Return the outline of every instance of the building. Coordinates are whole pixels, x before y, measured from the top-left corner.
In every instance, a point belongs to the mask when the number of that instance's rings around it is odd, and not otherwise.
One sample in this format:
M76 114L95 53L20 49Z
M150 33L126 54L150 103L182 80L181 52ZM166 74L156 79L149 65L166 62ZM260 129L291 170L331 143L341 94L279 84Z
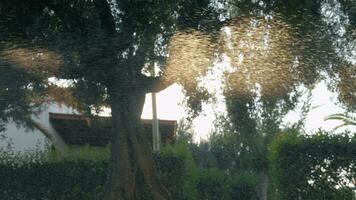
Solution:
M109 144L111 139L113 128L111 121L111 117L98 117L90 118L83 115L67 114L53 113L49 113L49 121L65 144L67 146L74 148L83 146L88 145L92 147L103 147ZM159 127L161 138L162 143L172 143L175 137L176 121L168 120L159 120ZM152 120L142 119L142 123L146 132L148 141L152 142Z
M7 124L5 133L12 144L12 150L17 151L29 151L35 149L45 150L47 144L53 145L58 151L62 152L67 148L79 148L88 145L92 147L103 147L110 144L111 134L113 130L110 117L100 117L90 118L83 115L74 109L66 106L53 103L44 106L43 110L39 115L31 117L36 124L36 128L34 130L30 130L25 127L19 127L14 123ZM176 121L172 120L159 120L159 126L161 137L161 141L164 143L171 143L175 137ZM152 142L152 120L142 119L142 122L147 133L148 141ZM0 141L0 147L6 147L8 141Z

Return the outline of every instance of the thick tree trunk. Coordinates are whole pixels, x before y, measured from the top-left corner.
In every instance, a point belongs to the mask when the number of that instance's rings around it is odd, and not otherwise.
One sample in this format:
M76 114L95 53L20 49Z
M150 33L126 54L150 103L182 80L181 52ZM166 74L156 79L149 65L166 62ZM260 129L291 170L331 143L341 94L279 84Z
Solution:
M106 200L133 200L144 199L165 200L170 199L169 194L161 184L157 175L152 155L152 151L151 148L146 141L145 133L140 118L142 111L145 98L145 92L133 92L129 90L122 90L122 92L110 92L111 99L112 115L114 130L112 141L112 154L107 184L103 199Z

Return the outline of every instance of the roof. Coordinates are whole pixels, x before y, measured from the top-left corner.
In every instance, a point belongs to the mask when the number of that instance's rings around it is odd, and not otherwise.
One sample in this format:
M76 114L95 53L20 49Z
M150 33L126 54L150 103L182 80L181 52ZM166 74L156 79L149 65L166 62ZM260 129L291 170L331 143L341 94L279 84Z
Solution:
M110 143L113 129L111 117L100 117L90 118L86 116L82 115L69 114L49 113L49 120L51 124L58 133L62 138L67 145L72 146L80 146L87 145L99 147L105 146ZM176 121L172 120L159 120L159 130L161 134L161 139L162 143L172 143L175 136ZM142 122L147 134L148 141L152 143L152 120L148 119L142 119Z

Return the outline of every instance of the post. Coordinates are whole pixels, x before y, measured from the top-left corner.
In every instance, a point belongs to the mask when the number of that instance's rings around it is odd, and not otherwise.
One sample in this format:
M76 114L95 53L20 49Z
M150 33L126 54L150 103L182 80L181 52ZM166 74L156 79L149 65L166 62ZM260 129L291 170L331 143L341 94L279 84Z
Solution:
M156 93L152 93L151 96L152 94L152 136L153 142L152 140L153 150L155 152L159 152L160 148L160 142L159 125L157 115L157 108ZM155 76L155 69L154 63L151 63L152 68L151 75L154 76Z

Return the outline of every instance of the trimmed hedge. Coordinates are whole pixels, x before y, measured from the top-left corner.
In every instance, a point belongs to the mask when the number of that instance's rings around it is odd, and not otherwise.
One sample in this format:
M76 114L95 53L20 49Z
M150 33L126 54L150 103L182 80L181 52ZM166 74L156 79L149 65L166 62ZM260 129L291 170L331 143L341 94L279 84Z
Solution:
M5 200L46 200L62 200L66 199L85 200L91 199L95 195L102 190L105 182L108 163L104 161L97 161L84 160L80 161L70 161L41 163L33 163L26 165L15 165L11 166L7 165L0 165L1 180L0 181L0 199Z
M199 171L198 192L198 199L211 200L257 200L258 198L255 189L257 183L258 177L253 173L243 173L239 175L228 175L223 171L216 169L204 169Z
M100 159L105 156L98 156L88 159L85 152L91 152L86 150L79 152L75 152L69 156L59 161L56 156L51 155L49 160L44 158L40 151L32 154L4 156L4 154L0 155L1 160L0 165L0 200L69 200L67 199L84 200L92 199L102 191L104 186L108 167L108 159ZM190 180L186 173L186 162L182 156L170 154L156 155L157 166L160 166L160 172L163 180L167 186L173 197L180 197L174 199L191 199L185 189L186 182Z
M91 149L88 147L79 151L67 152L68 155L59 159L55 153L45 154L42 152L36 152L31 154L19 155L9 155L0 152L0 200L88 200L92 199L103 190L106 177L106 172L108 168L108 151L105 150L101 152ZM194 200L201 199L210 200L231 199L256 200L254 189L257 178L252 174L247 173L236 176L229 175L220 170L212 169L199 169L196 165L191 153L186 145L168 145L163 148L160 154L155 154L155 159L162 181L169 191L175 200Z
M174 145L168 145L163 148L158 156L157 162L160 168L162 181L170 192L174 200L253 200L257 200L257 196L255 190L258 178L253 172L247 172L236 175L229 174L224 171L213 168L198 168L191 152L186 144L176 144Z
M319 131L316 135L306 136L299 135L294 131L288 133L280 134L269 146L269 163L270 173L272 180L270 194L270 199L295 200L303 199L304 200L314 200L318 199L329 200L356 200L356 136L352 136L348 133L340 135L331 135L330 133Z

